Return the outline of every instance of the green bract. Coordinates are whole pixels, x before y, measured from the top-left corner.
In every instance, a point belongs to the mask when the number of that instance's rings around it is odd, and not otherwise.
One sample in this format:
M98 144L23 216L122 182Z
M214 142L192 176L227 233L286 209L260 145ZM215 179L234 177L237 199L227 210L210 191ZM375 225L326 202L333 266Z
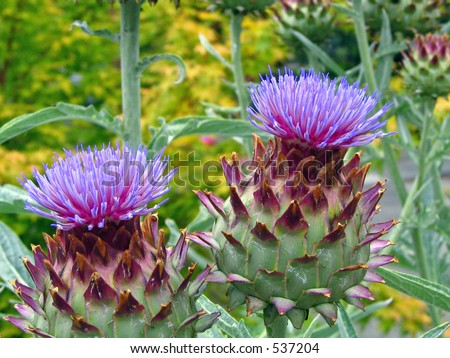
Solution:
M205 286L205 279L212 267L208 267L191 281L196 265L189 267L185 276L181 275L188 248L187 233L183 230L175 247L166 248L163 229L158 230L158 217L152 214L140 225L139 217L117 223L109 222L102 229L96 228L90 231L77 227L69 231L58 231L53 237L44 235L49 253L44 252L40 246L33 246L34 263L27 259L23 261L37 288L30 288L17 281L12 282L16 292L24 301L15 306L21 317L7 317L6 319L24 331L41 337L193 337L195 333L209 328L220 314L209 314L196 308L195 301L201 294Z
M430 33L426 35L417 35L413 43L409 45L409 50L404 56L402 74L407 88L416 94L434 97L447 95L450 91L450 41L446 35L434 35Z
M240 162L234 153L230 163L222 157L222 164L230 193L229 198L224 201L210 192L196 192L201 201L216 219L211 238L217 241L212 246L219 269L209 276L208 281L231 283L228 293L230 297L230 310L246 302L248 313L264 310L265 322L268 326L279 316L286 315L296 328L300 328L310 308L315 308L331 326L337 318L337 302L342 299L363 309L362 299L374 300L370 291L361 284L363 280L370 282L383 282L382 278L373 271L376 267L396 261L391 255L373 255L391 243L380 238L395 224L396 220L372 225L371 220L378 210L377 204L385 190L383 181L364 191L364 180L370 165L360 166L360 155L356 154L346 165L342 164L343 149L321 150L305 146L296 140L270 139L266 148L259 137L255 137L253 161L246 163Z
M382 11L385 10L389 17L393 32L405 33L415 31L421 32L426 31L432 31L438 29L441 21L448 17L448 10L443 7L445 2L442 0L399 0L395 1L391 0L363 0L364 10L367 15L367 22L369 27L375 31L380 31L382 20Z

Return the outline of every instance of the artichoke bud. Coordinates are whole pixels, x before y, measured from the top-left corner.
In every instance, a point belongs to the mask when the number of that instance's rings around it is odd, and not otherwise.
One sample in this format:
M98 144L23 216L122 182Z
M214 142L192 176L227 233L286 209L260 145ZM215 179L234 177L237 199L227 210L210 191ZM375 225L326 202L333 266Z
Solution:
M379 202L385 190L385 182L378 181L372 188L364 189L364 181L370 165L361 165L360 153L355 154L346 164L343 159L348 148L363 139L366 143L386 133L377 132L368 134L383 125L377 120L388 106L374 117L365 118L376 105L377 99L364 96L364 90L342 83L338 88L324 76L303 72L297 77L287 70L285 74L267 76L260 85L253 87L250 91L254 106L248 109L252 123L276 136L265 144L258 136L254 136L254 151L251 163L240 162L235 153L229 161L222 157L223 172L229 187L229 196L225 201L206 190L197 192L199 199L216 220L211 235L193 232L192 236L208 236L218 267L207 277L210 282L231 283L228 292L230 310L245 303L249 314L263 310L265 322L268 326L279 316L287 316L295 328L300 328L312 307L331 325L337 318L337 302L342 299L360 308L364 307L363 301L374 299L364 282L382 282L382 278L375 272L375 268L396 261L393 256L376 254L391 243L382 237L398 222L394 220L373 225L372 218L379 210ZM348 113L353 106L363 111L357 115ZM338 128L344 117L348 125ZM354 132L359 127L364 133Z
M448 94L450 91L450 42L447 35L437 35L428 33L427 35L416 35L414 41L408 45L408 51L403 54L403 65L402 72L406 87L414 93L420 95L436 97Z
M195 264L189 267L186 274L182 275L190 242L186 230L182 230L174 247L166 247L163 229L158 228L158 216L151 213L158 205L148 209L148 203L169 191L168 185L175 172L171 170L166 176L167 159L157 155L151 162L147 158L147 149L141 146L135 151L126 146L122 149L118 146L79 150L75 153L66 151L66 158L57 157L51 168L45 166L45 175L34 172L39 187L25 177L21 182L35 202L26 206L29 210L55 220L58 229L53 236L44 233L46 251L39 246L32 246L34 261L24 258L23 262L36 287L29 287L16 280L12 283L17 294L24 301L15 306L20 316L4 318L26 332L45 337L192 337L198 332L208 328L219 318L217 313L208 314L196 307L195 300L201 295L212 266L208 266L194 278ZM145 216L145 220L141 224L140 216Z

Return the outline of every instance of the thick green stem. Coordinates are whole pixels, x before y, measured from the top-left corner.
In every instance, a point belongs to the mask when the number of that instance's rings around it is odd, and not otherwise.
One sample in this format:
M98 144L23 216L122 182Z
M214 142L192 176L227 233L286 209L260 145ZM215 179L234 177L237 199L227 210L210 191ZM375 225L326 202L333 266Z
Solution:
M373 92L378 88L370 52L369 43L368 41L362 5L362 0L353 0L353 8L359 15L357 19L355 19L355 31L357 43L366 80L368 85L369 91ZM388 139L386 138L381 141L383 150L385 157L385 162L391 175L396 191L402 205L404 204L407 198L408 194L405 184L401 176L400 171L395 158L394 152Z
M232 61L235 89L239 104L241 118L246 119L247 117L247 109L249 102L244 75L242 64L241 45L241 41L242 23L244 15L232 13L231 18L231 51Z
M439 168L438 163L433 163L432 172L431 171L432 176L433 190L435 197L436 202L439 207L441 207L446 204L445 203L445 195L442 184L441 177L441 172Z
M279 316L273 320L270 324L266 324L267 337L272 338L286 338L286 334L288 321L286 316Z
M139 43L140 15L141 5L135 1L125 1L121 3L121 18L120 41L121 65L122 91L122 104L124 119L125 139L129 144L135 148L142 142L141 116L140 89L140 77L137 70L139 59Z
M417 190L421 190L424 183L425 177L430 167L426 161L426 160L430 145L430 133L433 116L432 111L434 106L434 102L425 101L423 108L424 122L419 148L418 174L417 179ZM427 261L427 254L425 251L425 246L423 240L423 236L419 229L414 229L412 233L413 241L416 252L420 275L424 278L433 281L434 278ZM434 327L440 323L438 310L434 306L430 306L430 314ZM423 201L419 197L415 200L417 211L419 211Z

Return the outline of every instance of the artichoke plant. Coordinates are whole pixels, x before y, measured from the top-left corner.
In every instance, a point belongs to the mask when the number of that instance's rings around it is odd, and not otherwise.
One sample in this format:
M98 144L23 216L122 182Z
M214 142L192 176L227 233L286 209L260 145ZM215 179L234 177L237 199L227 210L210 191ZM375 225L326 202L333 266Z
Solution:
M39 246L32 246L34 261L24 257L23 262L36 287L28 287L17 280L12 283L16 292L24 302L15 306L21 317L9 317L5 319L28 333L44 337L190 337L212 325L219 314L208 314L196 307L195 300L205 287L205 279L211 270L209 266L192 280L196 265L190 266L184 276L179 272L184 266L189 244L186 231L182 230L178 241L174 247L166 247L163 230L158 228L158 216L151 213L159 206L148 208L148 203L166 193L174 171L164 174L168 160L159 155L151 162L147 162L147 151L140 146L136 152L125 146L122 150L119 145L115 148L109 146L99 150L80 150L75 153L66 152L66 158L56 157L53 166L45 168L45 174L41 175L35 169L34 176L39 186L24 177L22 183L36 203L27 205L29 210L55 220L58 228L55 235L44 234L47 248L46 252ZM139 218L147 214L142 224Z
M446 34L442 35L428 33L427 35L416 35L412 44L408 44L408 51L402 55L404 56L402 74L407 88L417 94L434 97L446 95L450 92L450 41Z
M364 9L367 19L367 24L371 30L378 32L382 25L383 11L385 11L389 18L392 31L399 34L403 38L405 33L416 31L421 32L437 30L441 25L441 23L445 22L449 15L448 9L445 1L441 0L363 0Z
M280 25L279 32L284 41L294 49L298 50L299 46L299 41L292 33L292 31L299 31L313 42L317 44L322 43L325 39L329 38L332 31L336 13L333 11L329 0L280 0L282 6L280 10L275 10L275 17Z
M217 269L209 275L208 281L231 284L228 291L230 310L246 302L248 314L262 310L268 331L288 318L298 330L308 315L309 309L314 308L331 326L337 319L337 302L342 299L360 308L364 307L362 299L374 300L373 296L363 282L384 282L374 269L392 262L396 258L377 253L392 243L382 238L397 221L372 223L372 218L379 210L378 203L384 192L385 183L380 181L370 188L363 187L369 164L361 165L359 152L344 164L343 157L349 147L364 145L387 134L380 131L385 122L379 120L391 105L386 105L370 116L380 98L376 93L370 96L357 84L349 85L344 78L338 86L325 75L302 71L299 77L287 70L285 74L266 76L259 85L250 89L253 106L248 108L250 120L255 126L276 136L266 144L255 135L253 160L241 163L234 152L230 162L222 157L222 164L230 195L225 201L208 191L198 191L197 196L215 219L212 233L193 233L200 238L209 238L217 263Z

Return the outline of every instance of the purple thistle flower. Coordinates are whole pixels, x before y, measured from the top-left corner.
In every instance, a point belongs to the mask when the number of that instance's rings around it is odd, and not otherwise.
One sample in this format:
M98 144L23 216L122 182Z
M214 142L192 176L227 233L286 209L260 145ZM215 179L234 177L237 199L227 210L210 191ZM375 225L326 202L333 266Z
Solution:
M147 161L147 147L139 146L136 152L126 145L121 149L118 142L116 148L103 146L101 150L81 147L74 153L65 150L66 158L55 155L53 166L43 165L46 174L41 175L35 167L32 173L37 182L38 186L24 176L20 181L31 197L38 205L26 203L26 209L42 216L56 221L56 226L66 231L78 226L86 225L90 231L96 226L100 228L105 225L105 221L112 220L117 221L128 220L135 216L147 215L164 203L167 199L151 208L147 207L148 203L167 193L171 188L167 186L177 171L173 170L164 175L168 162L168 157L162 157L162 152L151 161Z
M365 145L378 138L391 134L380 131L387 121L378 121L393 104L385 105L373 115L369 117L380 97L376 91L370 96L366 95L367 88L359 89L359 82L349 85L345 77L336 86L336 79L331 81L327 75L321 73L317 74L312 70L307 73L303 68L300 76L295 76L293 71L286 69L284 75L278 70L278 79L271 73L265 77L261 76L261 84L257 86L252 86L249 91L254 107L248 107L249 119L252 124L261 129L283 139L296 139L310 146L323 149L334 149Z

